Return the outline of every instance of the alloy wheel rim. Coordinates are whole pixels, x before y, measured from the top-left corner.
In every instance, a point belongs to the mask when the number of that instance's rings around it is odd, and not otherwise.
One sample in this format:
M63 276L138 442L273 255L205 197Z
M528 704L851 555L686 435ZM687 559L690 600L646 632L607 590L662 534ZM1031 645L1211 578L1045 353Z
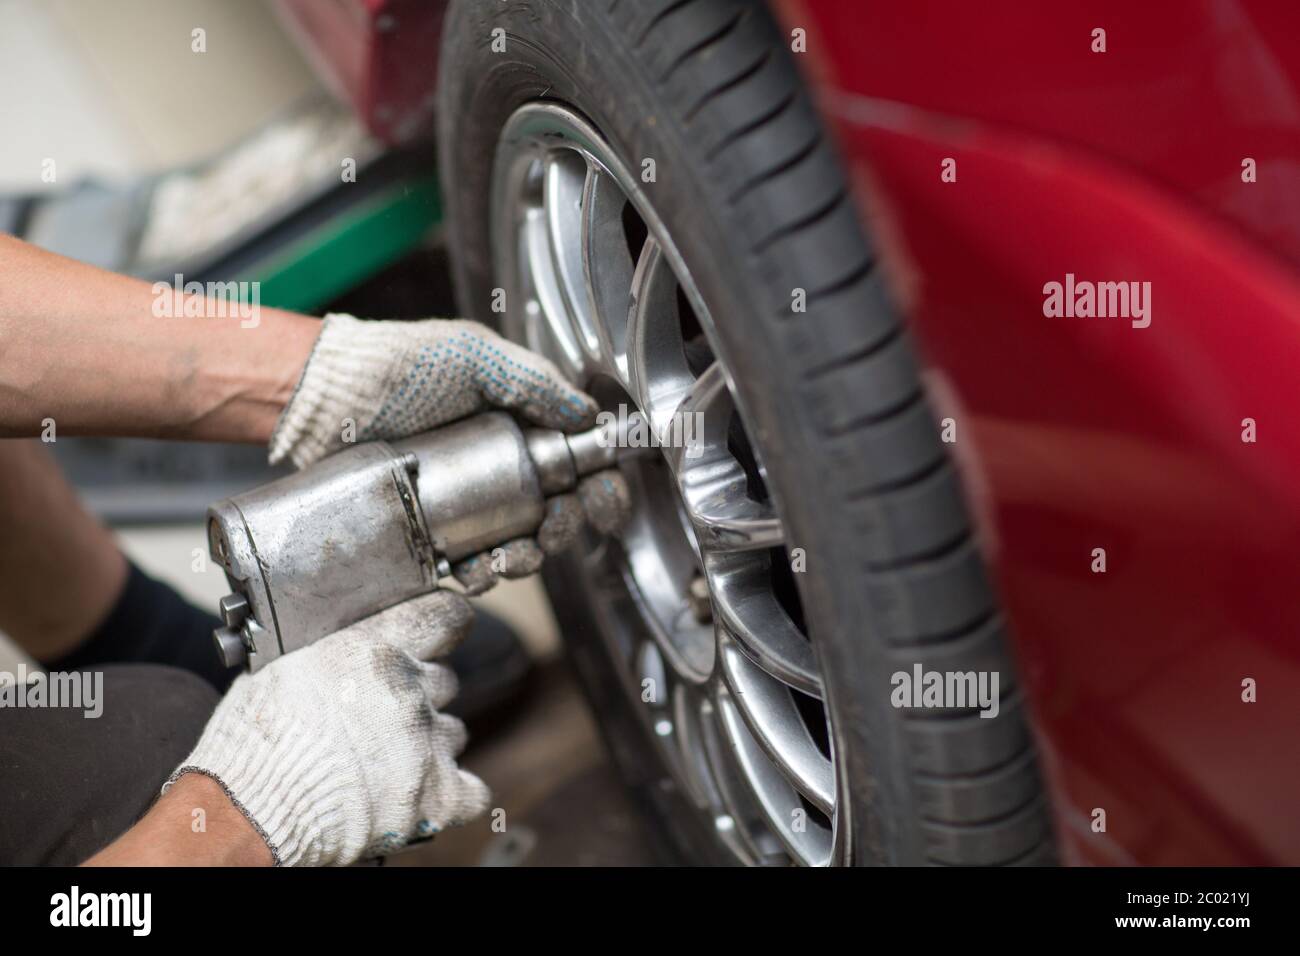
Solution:
M582 115L551 101L520 106L503 128L494 162L491 205L494 276L505 293L504 332L551 358L569 378L609 404L621 399L651 422L662 453L623 464L636 502L632 522L617 542L590 538L584 558L605 643L663 758L674 786L710 821L717 839L740 863L822 865L845 861L847 827L820 673L797 606L784 529L720 350L712 319L684 260L630 167Z

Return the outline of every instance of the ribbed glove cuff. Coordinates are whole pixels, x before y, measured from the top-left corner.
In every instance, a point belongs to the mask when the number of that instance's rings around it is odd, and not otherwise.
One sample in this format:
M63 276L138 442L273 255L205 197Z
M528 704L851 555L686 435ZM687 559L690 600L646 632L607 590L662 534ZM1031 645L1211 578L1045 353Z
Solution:
M322 329L295 391L279 420L270 441L270 463L277 464L288 459L301 468L344 446L343 432L347 418L357 415L358 409L377 409L380 405L395 355L385 336L376 334L378 324L361 320L347 314L331 313L323 318ZM353 421L356 434L368 423Z
M217 710L230 706L238 712L211 721L193 752L167 781L164 791L186 772L201 772L219 783L264 839L278 865L327 865L336 860L350 829L364 823L345 819L345 797L338 784L345 777L323 735L299 722L294 712L277 704L274 682L256 682L249 675L241 676ZM264 727L275 727L276 735L265 734ZM364 833L356 836L364 844Z

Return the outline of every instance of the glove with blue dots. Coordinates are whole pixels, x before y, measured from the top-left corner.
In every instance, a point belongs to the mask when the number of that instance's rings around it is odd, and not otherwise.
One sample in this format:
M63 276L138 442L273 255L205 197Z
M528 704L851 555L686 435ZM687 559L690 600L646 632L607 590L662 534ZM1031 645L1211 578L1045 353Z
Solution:
M494 406L511 411L540 426L572 432L593 426L597 408L595 401L569 383L549 360L505 339L481 323L466 320L364 321L345 314L328 314L295 391L279 421L269 444L272 465L288 459L301 468L354 442L406 437Z

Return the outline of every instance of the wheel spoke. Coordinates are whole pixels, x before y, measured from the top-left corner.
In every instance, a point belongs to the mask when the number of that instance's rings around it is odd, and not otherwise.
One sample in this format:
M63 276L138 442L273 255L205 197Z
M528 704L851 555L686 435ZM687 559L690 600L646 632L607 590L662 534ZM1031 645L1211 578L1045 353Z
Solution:
M782 842L775 839L764 824L769 812L759 804L757 791L746 779L747 769L740 761L730 733L724 728L721 711L716 702L706 699L701 717L705 758L710 769L725 816L714 815L720 837L734 846L753 863L777 864L785 861Z
M712 550L741 551L778 547L783 541L783 531L779 521L771 511L757 503L742 499L734 505L724 499L714 511L703 503L692 512L701 526L697 531L702 547Z
M584 282L590 309L591 330L604 365L614 369L620 381L626 385L628 380L627 335L634 265L624 234L623 213L628 201L612 177L593 159L588 156L586 177L582 194L581 250Z
M830 817L834 807L834 777L831 762L818 748L811 736L792 697L790 688L761 670L735 646L735 642L723 633L720 637L720 651L723 675L733 700L755 739L793 786L819 810Z
M663 441L665 454L674 471L679 472L691 467L703 468L720 462L735 461L726 447L728 427L734 408L724 370L719 362L714 361L697 377L690 377L687 369L685 385L669 397L673 407L669 409L667 427L661 431L661 437L677 441Z
M679 478L688 513L693 521L698 542L702 553L759 551L780 547L784 541L784 531L779 519L770 505L750 499L746 493L744 474L736 464L718 463L714 466L689 469Z
M682 776L689 798L701 809L716 809L722 800L714 787L704 753L703 732L700 713L701 699L684 685L678 684L672 690L672 709L675 731L676 759L682 769Z
M797 628L772 591L770 562L766 554L713 554L706 556L706 567L715 609L723 627L747 656L763 670L785 683L813 697L822 698L823 691L811 644Z
M686 389L671 420L674 432L661 437L666 456L677 477L688 513L696 527L696 534L702 551L744 551L779 547L785 538L782 526L772 507L749 497L747 475L728 444L734 406L721 364L715 361Z
M622 533L623 550L629 571L628 590L638 607L639 617L659 645L674 671L698 684L704 683L713 670L715 646L712 624L698 620L692 615L687 598L691 584L697 573L695 549L682 532L665 534L661 522L656 521L656 514L662 515L664 501L672 502L673 491L660 475L651 475L649 481L643 469L631 469L626 476L634 498L648 506L634 511ZM667 467L660 465L659 470L667 472Z
M582 155L572 150L562 149L551 152L545 160L542 187L551 269L563 302L563 315L571 336L581 348L585 362L595 366L601 361L601 350L591 316L593 306L584 276L583 247L584 220L583 205L588 179L588 166Z
M676 313L677 281L657 240L650 236L644 243L633 275L626 337L627 347L626 363L629 389L657 435L662 435L694 380L686 361L680 328Z
M553 357L568 377L580 379L586 366L586 359L568 311L568 302L552 266L552 244L544 213L537 208L527 214L522 230L520 255L525 263L527 282L524 288L524 326L528 344L536 350Z
M688 513L693 521L698 542L703 553L760 551L780 547L784 541L784 531L779 519L770 505L752 500L747 495L743 471L734 462L689 469L679 478Z
M703 550L741 551L777 547L784 541L783 530L773 508L748 496L746 474L727 444L734 405L722 365L714 360L697 378L690 372L677 315L677 280L667 266L659 242L648 239L635 273L628 333L629 350L627 363L632 389L678 479Z
M757 804L772 830L798 862L811 866L824 866L829 863L833 840L832 832L805 809L796 792L751 734L731 694L723 689L717 693L716 704L719 724Z

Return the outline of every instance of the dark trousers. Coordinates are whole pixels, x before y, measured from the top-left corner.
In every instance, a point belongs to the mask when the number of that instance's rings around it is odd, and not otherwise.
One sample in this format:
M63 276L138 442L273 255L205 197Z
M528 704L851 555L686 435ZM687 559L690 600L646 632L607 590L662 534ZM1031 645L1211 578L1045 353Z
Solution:
M86 718L84 708L0 706L0 864L77 865L132 826L155 800L164 781L192 749L217 702L238 672L220 667L210 638L218 619L195 609L171 589L132 566L124 592L101 626L73 653L48 665L48 671L103 673L99 717Z

